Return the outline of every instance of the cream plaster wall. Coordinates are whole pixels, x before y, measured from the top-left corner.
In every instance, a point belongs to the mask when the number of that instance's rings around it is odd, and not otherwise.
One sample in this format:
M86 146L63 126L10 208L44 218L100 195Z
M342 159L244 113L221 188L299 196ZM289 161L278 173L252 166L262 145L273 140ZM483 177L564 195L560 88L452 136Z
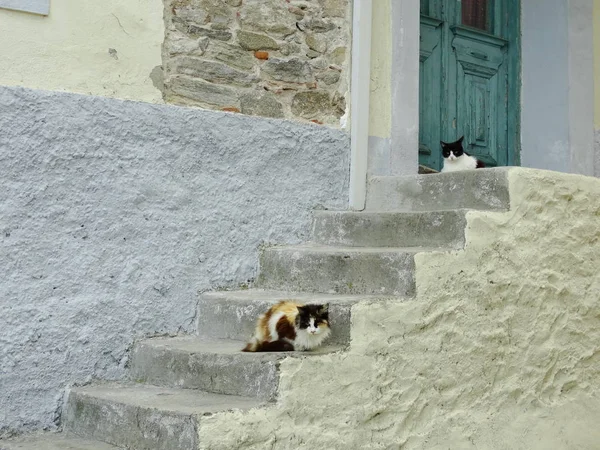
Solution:
M371 80L369 126L369 135L384 138L389 138L391 133L391 114L392 108L391 103L392 95L391 91L392 73L392 6L390 0L378 0L373 2L371 56Z
M4 85L64 91L152 102L162 102L162 94L154 85L150 75L155 69L155 80L160 81L160 72L154 68L161 66L161 48L164 36L163 5L162 0L112 0L92 1L70 0L52 0L49 17L44 17L26 13L0 9L0 80L0 84Z
M600 438L600 295L600 236L599 179L519 168L509 170L510 212L474 212L468 213L465 250L450 252L422 253L416 257L417 298L409 301L371 301L353 307L352 342L350 351L317 357L287 359L281 364L280 400L274 407L246 412L229 412L204 418L199 430L202 449L398 449L510 449L515 450L596 449Z

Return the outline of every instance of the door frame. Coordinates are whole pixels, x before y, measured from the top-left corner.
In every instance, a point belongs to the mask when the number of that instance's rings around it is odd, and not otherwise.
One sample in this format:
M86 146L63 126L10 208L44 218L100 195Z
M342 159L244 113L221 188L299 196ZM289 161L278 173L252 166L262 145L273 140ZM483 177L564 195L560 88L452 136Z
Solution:
M520 165L521 147L521 30L521 0L496 0L491 2L491 33L476 31L481 40L500 41L509 43L505 58L506 74L507 90L510 94L502 108L506 108L507 119L504 138L500 140L506 142L497 144L507 148L506 154L498 161L502 165L513 166ZM440 77L446 81L446 87L441 87L440 110L438 119L441 139L451 139L456 133L450 119L458 116L460 109L455 112L456 100L452 89L445 94L441 91L459 82L453 66L450 62L451 55L445 50L441 57L441 72ZM461 24L460 2L452 0L440 0L419 2L425 4L426 13L420 17L420 22L430 25L432 29L448 21L452 24ZM450 49L458 31L468 34L470 29L461 25L452 25L442 27L439 43L442 49ZM439 146L434 146L430 149L422 146L419 141L419 148L430 152L439 151ZM419 116L423 113L419 104Z
M521 31L522 21L521 0L508 0L508 8L507 13L508 17L515 17L517 22L517 27L508 27L507 39L515 44L508 51L509 64L508 71L508 87L509 91L516 92L514 98L509 97L508 104L508 139L514 139L513 147L514 151L508 154L507 166L521 166L521 96L522 86L521 77L522 61L521 57L522 53ZM515 112L514 117L511 113L511 110Z

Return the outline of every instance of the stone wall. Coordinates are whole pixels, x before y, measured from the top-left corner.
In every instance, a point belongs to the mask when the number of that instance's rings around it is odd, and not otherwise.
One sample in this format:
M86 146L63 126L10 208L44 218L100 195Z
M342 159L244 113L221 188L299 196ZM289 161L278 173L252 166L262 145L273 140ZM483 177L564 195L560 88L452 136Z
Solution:
M349 0L165 0L165 18L166 36L163 51L163 65L165 73L165 98L168 102L267 117L297 119L338 126L347 106L351 11Z
M258 262L257 250L262 241L295 243L307 239L311 210L319 205L336 209L347 206L349 141L345 132L315 125L256 118L227 113L52 92L0 87L0 268L0 434L54 426L65 385L96 379L119 379L123 374L134 337L193 330L198 291L241 284L254 276Z

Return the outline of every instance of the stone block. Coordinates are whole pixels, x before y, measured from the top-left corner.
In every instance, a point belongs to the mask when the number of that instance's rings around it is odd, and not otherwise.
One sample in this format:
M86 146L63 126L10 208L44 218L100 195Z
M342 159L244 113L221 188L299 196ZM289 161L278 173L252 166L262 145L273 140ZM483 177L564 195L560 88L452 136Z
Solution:
M344 64L346 60L346 55L347 51L346 47L336 47L331 53L331 62L335 64L340 65Z
M449 211L398 212L351 212L315 211L313 216L312 231L312 241L319 244L333 246L368 247L435 247L453 249L461 249L465 244L466 210L451 210Z
M235 106L239 105L238 95L236 90L230 87L213 84L199 79L193 79L183 76L175 76L170 78L166 84L167 88L167 100L169 100L169 94L173 94L203 103L219 107Z
M491 168L474 170L435 174L404 176L399 177L385 176L371 177L367 187L366 209L372 211L402 211L445 210L466 208L470 209L491 210L506 210L510 207L508 188L508 174L509 168Z
M261 68L264 73L276 80L288 82L301 83L313 82L314 79L310 65L306 62L298 58L283 59L271 58L270 60L263 64Z
M247 30L273 33L282 36L286 36L296 32L296 16L288 10L288 5L285 1L275 0L245 0L240 8L239 19L243 29Z
M263 250L260 255L260 271L256 286L265 289L277 289L300 292L405 296L413 296L415 291L414 268L414 254L427 249L326 247L314 245L300 245L296 246L272 247Z
M288 43L283 44L280 49L280 53L285 56L288 56L292 54L296 54L300 52L301 48L297 43L292 42L288 42Z
M316 52L321 53L325 53L327 49L327 43L322 37L318 37L311 33L306 35L305 41L308 47Z
M307 118L312 118L317 115L331 111L331 98L329 93L325 91L320 90L316 91L310 91L300 92L295 95L292 101L292 106L291 104L292 112L297 116Z
M206 37L223 41L229 41L233 35L229 30L215 29L205 26L199 26L188 22L177 17L174 17L172 21L175 28L179 31L188 35L193 38Z
M237 33L237 39L241 47L246 50L276 50L280 47L278 43L273 39L266 35L247 31L239 30Z
M283 106L276 98L274 94L266 91L256 91L254 92L249 92L241 95L240 100L242 113L252 115L277 118L284 118Z
M311 17L297 23L298 28L302 31L311 31L317 33L325 33L333 30L337 28L336 24L331 21L313 17Z
M348 17L349 13L349 7L348 0L318 0L323 10L323 16L328 17L335 17L344 18Z
M317 75L317 77L316 77L318 81L322 81L325 85L331 85L337 83L340 79L340 72L339 72L335 70L331 70L321 74Z
M192 450L198 448L197 430L203 417L209 416L217 412L235 409L248 409L257 407L262 403L258 400L239 396L214 394L193 390L169 389L150 386L108 384L71 389L62 416L65 429L69 432L75 432L83 438L95 439L121 447L140 449L171 450Z
M218 84L235 85L246 87L252 86L259 79L250 73L240 71L220 62L211 61L204 59L189 57L184 57L177 60L176 67L176 72L180 74L201 78L207 81Z
M224 63L230 66L245 71L251 71L255 65L254 59L250 53L239 48L239 46L224 42L216 41L211 41L208 51L208 56L211 58Z

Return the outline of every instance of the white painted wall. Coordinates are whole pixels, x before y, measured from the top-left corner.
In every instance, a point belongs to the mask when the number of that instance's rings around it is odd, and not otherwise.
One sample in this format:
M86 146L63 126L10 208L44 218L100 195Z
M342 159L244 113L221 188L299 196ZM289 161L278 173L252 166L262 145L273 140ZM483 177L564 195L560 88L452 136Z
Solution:
M0 8L0 85L5 85L64 91L152 102L162 102L162 94L154 85L150 75L155 68L161 65L161 48L164 36L163 13L163 4L161 0L112 0L92 1L70 0L53 0L47 17Z

